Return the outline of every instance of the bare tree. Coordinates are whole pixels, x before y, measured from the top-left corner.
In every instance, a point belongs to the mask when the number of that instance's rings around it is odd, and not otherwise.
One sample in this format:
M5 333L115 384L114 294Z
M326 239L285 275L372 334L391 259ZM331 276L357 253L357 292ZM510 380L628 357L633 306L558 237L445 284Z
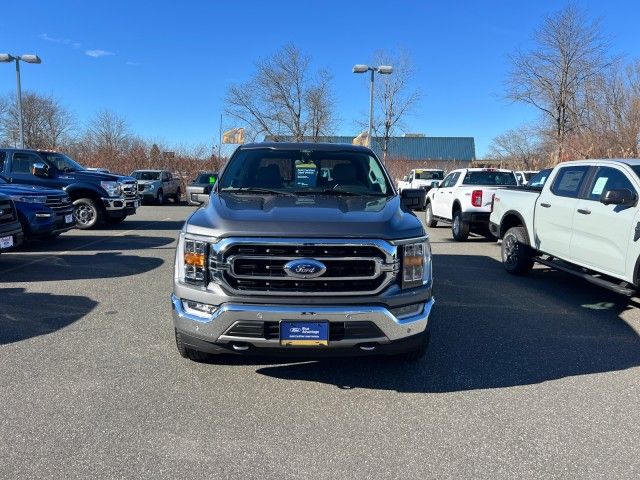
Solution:
M73 134L75 126L75 120L73 114L56 98L27 91L22 94L22 111L24 138L25 146L29 148L56 149L62 145L69 142ZM19 112L13 94L8 94L1 103L0 112L0 133L3 143L16 146L19 140Z
M250 80L243 84L233 84L229 87L226 97L226 113L247 127L251 136L255 138L261 135L268 135L277 138L281 136L291 136L299 142L309 136L316 137L327 134L335 127L335 117L333 101L331 75L325 70L311 72L311 59L290 43L268 58L260 61L256 65L256 72Z
M374 94L376 105L375 109L378 113L374 119L373 128L373 136L379 143L385 162L387 159L391 137L397 134L398 129L404 129L404 122L407 116L411 114L421 98L421 93L419 89L412 86L415 74L412 61L408 53L404 52L394 55L381 51L376 54L373 65L393 65L393 73L389 75L377 75ZM367 125L369 120L360 122L362 126Z
M521 169L530 170L539 166L543 156L540 141L534 128L528 127L521 127L507 131L494 138L489 148L489 157L499 161L501 166L506 166Z
M608 45L601 32L599 22L589 20L583 12L575 6L571 5L555 14L546 17L534 36L535 47L529 51L519 51L511 56L512 67L507 80L507 98L531 105L538 109L551 124L557 146L557 159L563 159L562 149L568 135L574 132L582 126L589 106L589 92L593 82L600 77L612 61L608 51Z

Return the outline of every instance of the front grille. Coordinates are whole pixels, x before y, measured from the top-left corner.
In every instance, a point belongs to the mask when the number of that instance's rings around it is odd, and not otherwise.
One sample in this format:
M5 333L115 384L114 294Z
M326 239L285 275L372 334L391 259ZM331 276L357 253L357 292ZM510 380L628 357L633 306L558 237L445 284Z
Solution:
M329 322L329 341L332 342L343 340L361 340L385 337L383 333L373 322L367 321L356 322L352 321L344 322ZM256 321L238 321L231 326L224 334L226 336L251 339L256 339L277 340L280 336L280 329L279 322L271 321L264 322Z
M14 222L16 220L16 216L14 207L13 203L9 200L0 200L0 224L6 224Z
M135 200L138 196L137 192L139 187L138 187L136 182L131 182L129 183L123 183L121 188L123 196L126 200Z
M57 213L67 213L74 209L70 198L66 195L49 195L46 199L46 206L52 209Z
M342 245L335 241L302 242L298 244L281 241L266 241L262 243L255 243L244 240L235 242L231 238L226 245L214 244L210 262L210 275L212 279L238 292L267 295L278 294L300 295L305 294L359 295L374 294L380 291L396 277L399 266L396 255L396 248L388 245L380 246L374 241ZM302 259L314 259L323 263L327 269L323 274L315 278L300 279L288 274L284 267L288 262Z

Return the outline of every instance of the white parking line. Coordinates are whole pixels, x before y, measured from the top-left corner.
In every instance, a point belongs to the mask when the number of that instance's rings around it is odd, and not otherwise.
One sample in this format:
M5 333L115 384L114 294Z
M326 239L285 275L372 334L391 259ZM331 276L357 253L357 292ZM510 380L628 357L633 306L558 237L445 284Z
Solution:
M92 245L107 241L112 238L123 236L140 229L159 222L171 220L172 218L168 217L161 220L157 220L149 222L132 229L108 237L93 241L68 250L34 260L8 269L0 270L0 273L8 273L14 271L48 260L80 250Z

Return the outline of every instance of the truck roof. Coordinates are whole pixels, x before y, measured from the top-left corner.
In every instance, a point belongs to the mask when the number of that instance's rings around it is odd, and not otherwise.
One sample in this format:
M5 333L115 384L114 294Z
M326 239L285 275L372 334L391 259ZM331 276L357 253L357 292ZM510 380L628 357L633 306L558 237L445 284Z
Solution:
M575 160L563 162L557 165L568 164L575 164L590 165L594 163L609 163L626 164L630 166L640 166L640 159L635 158L631 159L617 158L612 159L597 159Z
M374 154L372 150L366 147L349 144L315 142L258 142L241 145L238 150L251 149L266 148L274 150L312 150L316 151L320 150L325 151L348 151L364 153L372 155Z

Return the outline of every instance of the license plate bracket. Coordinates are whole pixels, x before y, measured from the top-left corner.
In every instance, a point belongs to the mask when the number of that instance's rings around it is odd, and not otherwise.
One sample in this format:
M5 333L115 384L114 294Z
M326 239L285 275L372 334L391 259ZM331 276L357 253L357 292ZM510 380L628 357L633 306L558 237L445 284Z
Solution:
M64 220L65 218L65 223L68 224L73 223L73 215L71 214L67 214L69 215L65 215Z
M13 236L7 236L3 237L0 237L0 249L6 249L10 248L15 245L14 244Z
M309 321L281 320L280 325L280 345L285 346L308 346L313 347L324 346L328 346L329 342L329 322L325 320Z

